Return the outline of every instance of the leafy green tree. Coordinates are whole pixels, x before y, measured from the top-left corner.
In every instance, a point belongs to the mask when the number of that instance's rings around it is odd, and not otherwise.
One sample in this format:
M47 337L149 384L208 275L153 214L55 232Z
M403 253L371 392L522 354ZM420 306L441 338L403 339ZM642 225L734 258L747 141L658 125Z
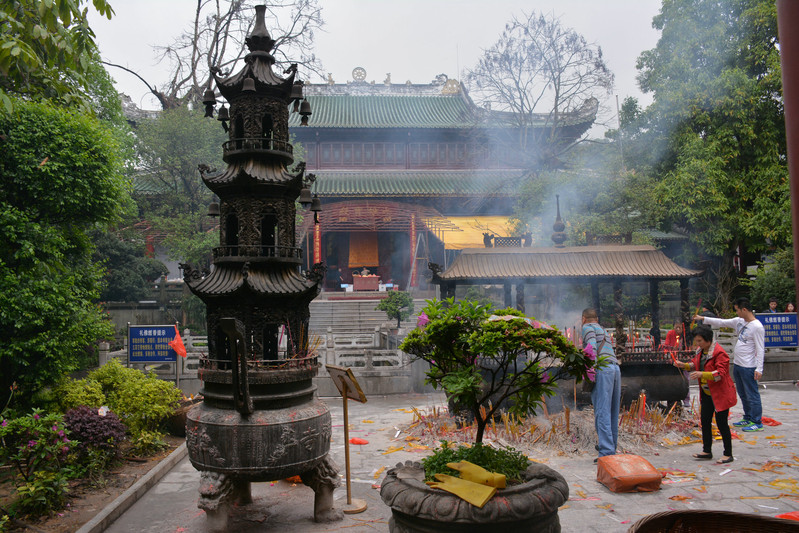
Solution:
M385 311L388 318L397 320L397 328L400 328L401 321L411 316L414 311L414 303L410 294L404 291L390 291L388 295L379 302L375 310Z
M451 298L443 301L430 300L420 315L417 327L408 334L400 346L401 350L430 364L426 381L434 387L443 389L452 405L460 405L474 417L476 424L475 444L480 444L487 424L509 399L513 401L510 411L522 415L536 410L548 396L553 396L559 378L594 379L596 356L580 350L560 332L534 320L526 319L520 311L511 308L497 310L469 300L457 301Z
M88 355L87 347L112 334L112 326L93 302L99 295L103 272L91 259L93 247L86 231L113 223L131 205L119 150L113 133L99 121L91 117L74 114L48 104L16 100L11 114L0 116L1 145L0 170L5 185L0 190L0 404L4 403L15 381L23 393L16 397L29 402L38 390L85 363Z
M727 309L737 280L732 273L732 259L737 250L763 251L771 244L781 248L791 242L789 191L775 3L769 0L666 0L652 24L663 33L656 47L642 54L638 62L640 86L655 97L653 103L645 112L646 124L638 139L652 155L646 165L653 169L659 179L654 191L664 228L681 228L689 233L694 252L691 259L711 261L716 277L721 309Z
M36 99L42 98L57 101L64 105L78 105L85 109L91 109L89 91L93 55L96 51L95 36L88 24L87 9L82 7L85 2L80 0L17 0L0 2L0 94L1 110L7 113L11 112L13 95ZM92 0L93 7L100 14L110 18L114 12L105 0Z
M790 302L796 304L795 276L793 250L789 248L780 250L773 254L773 262L760 264L754 279L745 281L745 285L749 286L751 291L751 300L756 309L767 310L770 297L776 298L780 306L777 311L783 311L786 304Z
M533 13L513 17L495 44L485 51L474 68L467 70L464 80L474 98L494 111L506 113L506 119L517 131L513 144L525 167L533 171L561 166L560 156L573 146L572 138L563 136L564 115L583 111L588 117L595 113L599 100L608 96L614 77L603 60L600 47L590 43L572 29L564 28L556 17Z
M103 265L106 271L104 288L100 294L100 300L105 302L112 301L130 302L149 299L152 283L168 270L161 262L146 255L145 244L141 239L139 235L133 232L104 232L98 231L91 236L96 247L94 260Z
M203 183L198 170L198 164L205 164L212 168L223 168L221 144L227 139L225 133L217 121L204 118L202 112L183 107L163 111L155 118L142 121L136 126L137 148L139 167L135 180L137 185L137 199L141 208L141 215L148 223L150 232L164 236L164 243L171 258L202 265L209 265L211 248L218 243L218 234L207 214L208 205L213 199L213 194Z

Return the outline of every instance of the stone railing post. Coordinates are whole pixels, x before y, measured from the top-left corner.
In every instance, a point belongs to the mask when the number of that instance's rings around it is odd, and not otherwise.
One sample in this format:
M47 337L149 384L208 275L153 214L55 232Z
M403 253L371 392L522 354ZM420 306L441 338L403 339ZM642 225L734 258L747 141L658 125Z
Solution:
M102 340L99 344L99 354L98 352L99 366L102 367L109 361L110 344Z

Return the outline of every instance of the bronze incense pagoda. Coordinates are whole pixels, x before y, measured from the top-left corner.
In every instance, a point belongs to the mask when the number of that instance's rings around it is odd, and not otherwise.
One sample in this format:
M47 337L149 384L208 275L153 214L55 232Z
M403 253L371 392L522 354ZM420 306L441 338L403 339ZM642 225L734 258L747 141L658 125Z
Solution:
M298 476L315 491L314 520L321 521L339 518L333 506L333 490L339 483L337 468L329 457L331 418L327 406L317 399L312 379L318 372L318 361L308 342L309 304L318 295L325 268L320 263L302 273L302 253L296 242L296 201L312 176L305 176L303 164L292 173L293 148L289 141L288 121L290 111L301 113L305 124L311 109L302 96L302 81L296 81L296 64L283 71L284 78L274 72L273 41L264 23L265 6L257 6L255 27L245 41L249 50L243 70L226 78L214 72L217 90L230 106L219 108L218 117L230 134L223 146L225 169L218 172L199 166L203 181L219 198L220 246L213 250L213 269L204 273L183 264L185 283L207 306L208 355L199 361L204 400L187 415L187 443L190 461L201 473L199 506L207 512L212 529L226 530L228 511L233 503L250 503L250 483ZM209 88L205 96L206 116L213 116L216 94Z

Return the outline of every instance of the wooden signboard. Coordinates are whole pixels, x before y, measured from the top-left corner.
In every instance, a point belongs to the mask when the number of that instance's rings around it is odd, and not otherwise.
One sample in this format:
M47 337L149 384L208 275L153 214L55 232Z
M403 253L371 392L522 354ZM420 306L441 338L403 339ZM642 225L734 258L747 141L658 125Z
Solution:
M350 368L327 364L326 368L331 377L342 396L365 404L367 400Z
M343 416L345 455L346 483L347 495L347 505L342 511L347 514L356 514L365 511L367 507L366 502L361 499L353 499L351 496L351 486L349 442L348 398L364 404L367 400L364 394L350 368L333 365L326 365L326 368L333 381L343 398Z

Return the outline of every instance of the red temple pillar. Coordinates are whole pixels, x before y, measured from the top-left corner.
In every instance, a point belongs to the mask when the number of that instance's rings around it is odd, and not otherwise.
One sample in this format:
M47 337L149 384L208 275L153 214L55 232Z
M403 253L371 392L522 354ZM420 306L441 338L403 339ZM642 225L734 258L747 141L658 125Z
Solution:
M319 263L323 262L321 242L322 233L321 232L321 224L317 222L314 226L313 254L314 259L314 263Z
M799 273L799 206L799 38L796 32L796 25L799 20L799 4L794 0L777 0L777 8L783 95L790 182L792 217L792 227L795 268L795 272ZM795 282L795 288L799 296L799 274L797 274Z

